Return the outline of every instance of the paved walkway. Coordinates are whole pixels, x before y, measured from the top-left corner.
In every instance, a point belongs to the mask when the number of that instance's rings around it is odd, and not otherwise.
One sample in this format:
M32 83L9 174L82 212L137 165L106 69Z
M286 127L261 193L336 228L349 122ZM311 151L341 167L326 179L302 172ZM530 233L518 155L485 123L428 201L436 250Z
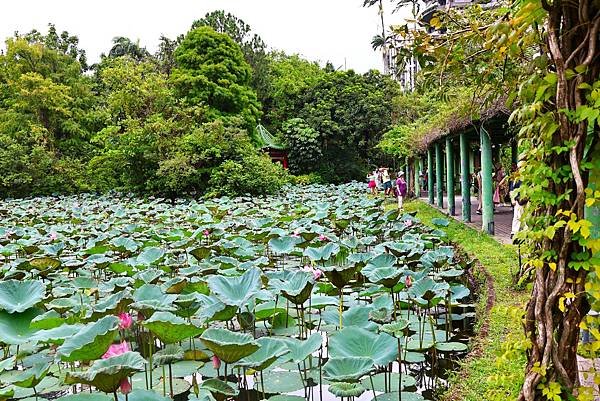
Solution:
M494 214L494 237L500 242L506 244L511 244L510 234L511 230L513 213L512 206L500 206L496 206L496 210ZM471 222L466 224L476 229L481 230L482 228L482 216L476 213L478 201L476 197L471 197ZM462 196L456 196L455 201L455 215L451 216L462 223ZM434 206L446 214L448 214L447 205L447 197L444 195L444 209L439 209L436 204ZM428 203L427 192L422 192L420 200Z

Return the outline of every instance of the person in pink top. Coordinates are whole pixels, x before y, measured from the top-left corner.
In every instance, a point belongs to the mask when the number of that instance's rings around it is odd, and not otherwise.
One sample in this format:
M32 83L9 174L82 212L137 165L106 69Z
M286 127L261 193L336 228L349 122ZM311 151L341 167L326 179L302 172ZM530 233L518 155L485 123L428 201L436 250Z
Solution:
M404 178L404 172L400 171L397 176L396 183L396 192L398 203L398 209L401 210L403 206L403 200L404 198L407 194L407 184Z

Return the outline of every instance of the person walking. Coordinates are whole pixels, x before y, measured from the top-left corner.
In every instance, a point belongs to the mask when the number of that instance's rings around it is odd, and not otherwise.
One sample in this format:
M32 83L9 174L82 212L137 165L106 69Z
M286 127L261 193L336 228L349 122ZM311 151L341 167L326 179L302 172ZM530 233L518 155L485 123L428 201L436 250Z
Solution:
M384 192L384 196L391 195L392 195L392 183L388 168L381 168L382 171L381 174L383 184Z
M510 190L511 202L513 206L513 215L511 231L511 238L514 242L514 238L521 229L521 221L524 209L525 201L526 200L522 199L518 193L519 188L521 187L521 183L520 179L513 178L510 183Z
M400 171L397 175L396 186L396 193L398 204L398 208L400 211L403 207L403 200L405 196L406 198L407 192L407 184L404 178L404 172Z
M377 194L377 172L376 170L372 172L367 176L368 182L368 188L369 188L372 195L376 196Z

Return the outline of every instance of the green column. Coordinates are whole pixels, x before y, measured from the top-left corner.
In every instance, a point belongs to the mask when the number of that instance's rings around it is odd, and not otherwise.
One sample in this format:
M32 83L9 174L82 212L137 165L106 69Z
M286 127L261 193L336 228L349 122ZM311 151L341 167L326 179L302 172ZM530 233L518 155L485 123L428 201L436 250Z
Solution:
M492 151L491 140L488 132L481 126L480 131L481 161L482 193L482 230L492 235L494 234L494 218L493 189L492 174L493 174Z
M435 154L436 176L436 193L437 203L440 208L444 208L443 199L443 167L442 152L441 143L437 142L435 145Z
M468 142L466 134L464 132L460 134L460 151L461 173L461 185L462 207L462 219L466 222L471 222L471 207L470 184L470 156Z
M515 137L513 137L511 143L511 162L515 164L519 163L518 162L518 139Z
M429 202L430 204L434 204L434 189L433 156L433 152L431 148L432 147L428 147L427 152L428 185L428 194Z
M419 179L420 165L420 157L416 157L414 160L413 164L414 184L415 195L418 199L420 196L420 191L421 191Z
M450 137L446 137L446 189L447 195L448 211L451 216L455 215L455 194L454 171L454 152L452 142Z

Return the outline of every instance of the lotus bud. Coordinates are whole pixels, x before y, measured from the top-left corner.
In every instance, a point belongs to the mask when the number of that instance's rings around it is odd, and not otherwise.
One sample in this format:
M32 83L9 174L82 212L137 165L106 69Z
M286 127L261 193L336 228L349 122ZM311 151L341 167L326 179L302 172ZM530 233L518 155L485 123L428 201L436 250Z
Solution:
M405 280L405 286L408 288L412 287L412 278L411 276L407 276Z
M132 385L128 378L125 378L121 380L120 385L120 390L122 394L129 394L132 390Z
M119 328L122 330L129 329L132 325L133 321L132 316L128 313L121 313L118 315L119 319Z
M137 317L137 321L140 322L144 321L145 320L145 316L140 312L138 311Z
M206 237L208 237L210 235L210 231L206 229L203 231L203 235Z
M318 238L319 238L320 241L326 241L330 240L325 236L326 235L320 234Z
M322 271L318 269L314 269L313 271L313 275L315 280L318 280L323 276L323 272Z
M49 237L51 241L52 240L53 241L57 239L58 237L57 233L55 232L51 232Z
M405 226L407 227L411 227L413 225L413 221L411 220L406 220L405 222Z
M213 355L212 360L213 368L217 370L220 369L221 364L221 360L215 355Z

